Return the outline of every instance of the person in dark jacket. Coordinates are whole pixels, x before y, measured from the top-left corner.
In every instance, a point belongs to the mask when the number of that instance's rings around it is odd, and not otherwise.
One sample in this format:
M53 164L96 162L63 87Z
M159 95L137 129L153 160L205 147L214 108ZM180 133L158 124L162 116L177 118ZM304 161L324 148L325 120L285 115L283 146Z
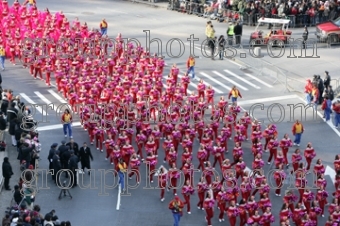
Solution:
M61 155L60 153L60 158L62 169L65 170L69 169L68 163L71 156L71 154L69 150L69 148L70 147L66 146L67 147L66 151L64 151ZM68 174L69 173L65 172L66 176L66 178L68 178Z
M4 133L6 129L7 125L7 123L5 119L4 120L4 116L3 112L0 112L0 142L3 142L4 140Z
M32 156L34 147L34 145L33 145L30 147L28 143L23 143L21 149L21 161L23 161L23 159L26 163L26 168L28 169L32 160Z
M215 53L215 49L217 42L217 37L212 38L214 39L209 39L209 45L208 43L211 53L211 59L214 60Z
M58 145L59 144L55 143L51 145L51 148L49 152L48 158L47 158L49 162L49 170L52 170L53 168L53 158L58 146Z
M324 86L324 87L327 91L329 86L330 86L331 78L328 71L325 71L325 77L323 82Z
M17 185L15 185L14 189L14 193L13 198L16 204L19 205L23 198L22 194L20 190L20 187Z
M64 152L68 150L68 147L66 146L66 142L64 139L62 142L61 140L61 144L58 148L59 154L61 160L61 164L63 164L62 157ZM64 168L63 165L62 168Z
M71 176L70 180L71 178L72 187L76 187L77 185L77 177L78 161L79 161L77 156L75 154L73 150L71 150L70 153L71 156L68 163L68 166L72 173L71 172Z
M9 158L7 157L5 157L3 161L2 168L2 174L4 178L4 186L6 190L11 190L10 186L9 185L10 179L13 174L12 167L9 161Z
M9 129L8 131L11 136L12 146L15 147L17 146L17 141L15 136L18 125L17 119L15 118L10 121L9 122Z
M7 111L9 106L9 102L7 98L7 94L6 96L5 94L2 100L1 107L1 111L4 112L4 115L7 116Z
M61 186L59 177L61 176L57 173L61 170L61 164L59 154L61 153L58 151L56 151L53 157L53 179L58 186Z
M242 29L242 25L241 27L240 22L237 22L236 26L234 28L234 32L236 43L236 45L240 46L241 44Z
M324 84L322 78L321 79L320 75L318 75L318 85L317 83L318 87L317 85L319 92L319 100L318 98L319 104L322 104L323 100Z
M83 145L84 146L80 148L79 153L81 165L81 166L84 173L85 168L89 169L87 170L91 169L90 164L90 158L93 162L93 157L90 148L88 147L86 142L84 142ZM90 171L88 173L90 176Z
M72 151L73 151L75 155L79 158L79 146L75 141L74 143L74 139L71 139L69 143L66 144L66 146L68 146L71 152Z
M13 102L9 105L11 106L7 109L7 121L10 122L14 119L18 118L18 110L15 108L16 104L17 103Z
M305 49L307 48L307 44L308 36L309 33L307 28L305 25L304 31L302 35L302 40L303 38L302 44L302 48Z

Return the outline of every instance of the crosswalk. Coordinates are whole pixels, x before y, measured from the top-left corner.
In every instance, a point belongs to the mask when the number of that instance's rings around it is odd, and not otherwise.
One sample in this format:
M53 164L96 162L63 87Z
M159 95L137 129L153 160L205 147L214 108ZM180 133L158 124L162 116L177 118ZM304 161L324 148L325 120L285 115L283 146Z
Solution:
M196 80L192 80L188 88L188 93L195 92L197 91L197 86L198 80L202 80L206 86L211 86L215 91L216 96L227 95L234 85L242 92L248 92L265 89L272 89L273 85L263 77L258 77L253 75L249 73L246 73L242 71L234 72L229 69L223 69L221 70L210 70L212 71L203 70L195 72L195 76ZM179 80L186 73L186 69L180 68ZM166 89L166 85L164 82L164 86Z
M49 118L53 118L53 115L59 115L68 107L67 105L67 101L58 93L52 89L48 89L46 90L35 91L28 93L19 93L23 102L29 107L31 111L34 118L37 119L41 119L47 116L49 116Z

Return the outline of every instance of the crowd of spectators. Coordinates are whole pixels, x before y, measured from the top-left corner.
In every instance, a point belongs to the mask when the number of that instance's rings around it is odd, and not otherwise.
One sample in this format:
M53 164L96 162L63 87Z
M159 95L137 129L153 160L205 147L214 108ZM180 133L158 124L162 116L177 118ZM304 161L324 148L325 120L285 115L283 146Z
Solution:
M1 133L0 143L5 141L4 133L8 126L8 132L11 137L12 146L17 148L18 156L17 158L21 166L21 170L24 170L28 168L33 169L38 165L40 146L41 146L38 139L38 132L33 128L36 123L30 113L30 109L21 100L20 95L14 96L12 89L3 89L0 85L0 103L1 101L0 110L1 108L0 115L5 121L4 125L0 127ZM30 191L29 187L23 181L21 177L18 184L14 186L14 190L13 201L8 209L5 216L2 220L2 226L71 226L70 222L66 221L61 222L55 214L55 210L51 211L44 216L40 213L40 205L34 205L35 195ZM32 181L31 177L36 176L29 172L28 171L25 175L25 181Z
M317 23L323 22L329 20L334 20L340 16L340 0L321 1L317 0L313 1L309 0L299 1L289 0L284 1L280 0L272 1L265 1L263 0L259 1L237 0L215 0L211 1L201 0L188 0L184 1L174 0L170 0L170 7L171 9L207 17L209 15L213 15L214 19L218 19L218 15L229 21L232 20L242 20L244 24L254 26L258 18L262 17L271 18L285 18L291 20L291 27L300 26L313 26Z

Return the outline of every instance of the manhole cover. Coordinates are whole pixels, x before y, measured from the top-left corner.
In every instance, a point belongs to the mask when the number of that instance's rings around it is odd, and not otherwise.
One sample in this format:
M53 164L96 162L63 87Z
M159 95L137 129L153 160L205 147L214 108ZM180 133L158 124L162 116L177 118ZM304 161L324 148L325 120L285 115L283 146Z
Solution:
M89 15L94 15L96 13L88 12L82 12L82 14Z

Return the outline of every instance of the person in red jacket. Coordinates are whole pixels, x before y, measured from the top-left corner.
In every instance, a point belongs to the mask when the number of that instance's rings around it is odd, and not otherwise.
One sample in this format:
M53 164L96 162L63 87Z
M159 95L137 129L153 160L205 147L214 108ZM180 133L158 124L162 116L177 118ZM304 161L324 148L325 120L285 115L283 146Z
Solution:
M101 35L103 35L101 36L107 35L108 24L105 19L103 19L100 24Z
M232 100L231 98L232 102L232 103L237 102L238 97L242 98L242 96L240 92L237 88L238 87L234 86L233 87L229 93L228 98L229 100L231 96Z
M74 138L72 136L72 116L69 110L67 108L64 112L64 113L61 118L61 121L63 125L63 129L65 137L67 137L67 132L70 138Z
M195 77L195 71L194 69L195 65L195 61L194 56L191 55L188 59L186 63L187 68L188 70L187 69L187 74L191 74L192 75L192 79L196 78Z
M184 202L177 196L174 196L176 197L172 200L170 202L168 207L172 212L174 220L174 226L179 226L180 219L183 213L182 214L182 210L184 206Z

